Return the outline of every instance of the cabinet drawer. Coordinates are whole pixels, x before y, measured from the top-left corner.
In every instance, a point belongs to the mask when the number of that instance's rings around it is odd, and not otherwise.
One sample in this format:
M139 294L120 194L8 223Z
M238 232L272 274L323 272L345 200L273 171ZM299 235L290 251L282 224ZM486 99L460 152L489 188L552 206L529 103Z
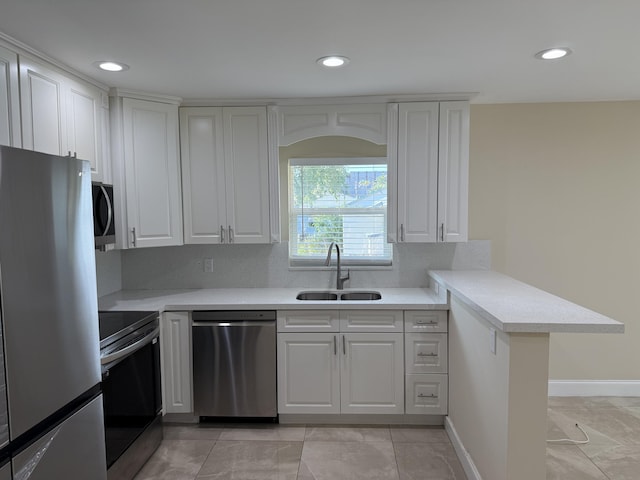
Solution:
M344 310L340 312L340 331L345 332L371 332L375 333L384 332L403 332L403 312L399 310Z
M433 310L419 311L404 311L405 332L421 332L425 333L438 332L447 332L447 311L441 310Z
M429 414L446 415L448 412L448 375L444 374L411 374L406 376L405 388L406 410L406 414Z
M282 310L277 312L277 332L338 332L340 324L339 319L339 315L337 310Z
M411 333L405 335L405 363L406 373L447 373L448 364L447 333Z

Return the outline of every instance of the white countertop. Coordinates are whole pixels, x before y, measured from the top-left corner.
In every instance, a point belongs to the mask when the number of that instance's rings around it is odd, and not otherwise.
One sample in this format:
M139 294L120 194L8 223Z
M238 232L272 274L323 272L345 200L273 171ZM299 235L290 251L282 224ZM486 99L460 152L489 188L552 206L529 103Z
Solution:
M338 291L319 288L227 288L223 289L159 290L124 290L100 298L98 303L100 311L137 310L170 311L211 310L253 310L268 309L272 310L299 309L352 309L365 308L388 309L448 309L448 305L431 290L427 288L361 288L345 289L339 293L354 291L375 291L381 293L382 299L373 301L308 301L296 300L296 295L301 291Z
M429 272L430 277L444 287L454 296L496 327L505 332L534 333L559 332L594 333L624 333L624 324L605 316L497 272L483 270L471 271L450 271L438 270Z

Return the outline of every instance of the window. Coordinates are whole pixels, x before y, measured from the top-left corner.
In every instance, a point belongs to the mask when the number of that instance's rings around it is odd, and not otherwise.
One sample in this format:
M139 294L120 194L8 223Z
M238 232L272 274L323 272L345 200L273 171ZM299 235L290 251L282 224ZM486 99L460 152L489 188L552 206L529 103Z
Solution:
M292 266L323 265L329 245L334 241L340 246L342 263L346 265L391 265L392 247L387 241L387 164L384 158L317 158L289 159L289 255Z

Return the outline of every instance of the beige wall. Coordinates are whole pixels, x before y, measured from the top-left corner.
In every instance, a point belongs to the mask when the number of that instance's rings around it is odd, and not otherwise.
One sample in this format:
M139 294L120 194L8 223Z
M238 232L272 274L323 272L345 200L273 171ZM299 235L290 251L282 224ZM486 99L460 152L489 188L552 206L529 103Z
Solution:
M550 350L550 379L569 379L640 380L640 173L640 102L471 105L470 181L470 239L490 239L492 243L492 268L623 322L627 325L625 335L569 334L552 334Z

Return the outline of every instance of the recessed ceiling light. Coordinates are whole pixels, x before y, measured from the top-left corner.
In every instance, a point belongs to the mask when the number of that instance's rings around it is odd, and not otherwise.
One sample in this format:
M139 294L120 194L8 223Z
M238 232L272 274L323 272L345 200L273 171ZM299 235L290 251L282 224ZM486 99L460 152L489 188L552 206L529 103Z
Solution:
M113 72L118 72L128 70L129 66L125 64L117 62L111 61L96 61L93 65L102 70Z
M344 66L349 62L349 58L342 56L331 55L333 56L328 56L322 57L317 60L317 63L323 66L332 68Z
M552 48L541 51L536 54L535 53L535 57L542 60L550 60L559 59L564 57L572 53L571 49L564 47L555 47L557 48Z

